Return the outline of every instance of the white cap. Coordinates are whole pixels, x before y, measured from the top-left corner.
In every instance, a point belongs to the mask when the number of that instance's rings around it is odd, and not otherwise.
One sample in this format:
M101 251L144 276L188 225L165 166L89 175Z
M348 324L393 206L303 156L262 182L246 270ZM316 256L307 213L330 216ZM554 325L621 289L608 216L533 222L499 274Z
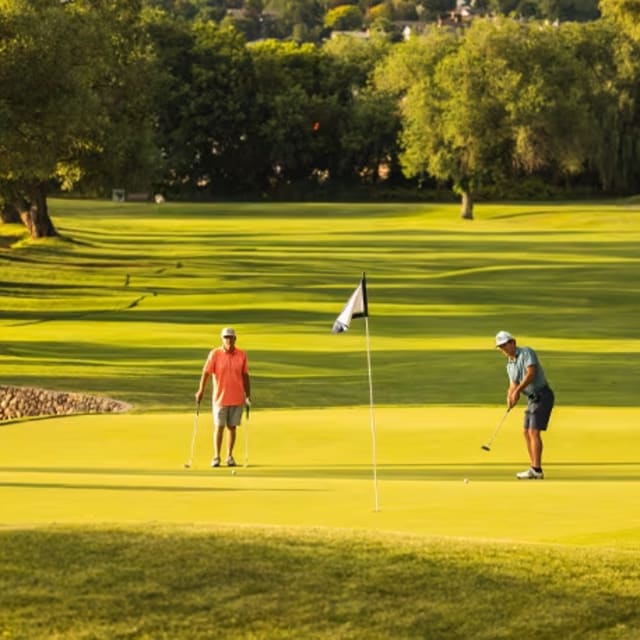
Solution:
M499 331L496 336L495 341L496 347L502 346L508 342L515 339L509 332L505 331Z
M232 337L236 337L235 329L228 327L225 328L223 328L221 332L221 336L222 338L231 336Z

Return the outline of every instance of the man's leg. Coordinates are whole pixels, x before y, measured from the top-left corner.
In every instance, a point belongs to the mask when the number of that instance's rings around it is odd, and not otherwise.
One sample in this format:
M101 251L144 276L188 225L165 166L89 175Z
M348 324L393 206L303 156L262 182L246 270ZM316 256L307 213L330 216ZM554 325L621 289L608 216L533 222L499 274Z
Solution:
M530 427L524 429L524 436L530 461L530 468L522 472L517 473L516 476L519 479L543 479L544 475L541 466L542 448L541 430Z
M534 465L534 454L532 442L530 433L532 430L528 428L523 429L523 433L530 462L530 466L533 467Z
M219 459L221 450L224 428L223 427L216 425L214 431L214 457Z
M541 431L538 429L530 428L528 431L529 452L531 460L531 466L536 469L542 469L542 464L541 462L543 449L543 442L541 436Z
M227 426L228 434L228 457L232 457L235 443L236 439L236 426Z

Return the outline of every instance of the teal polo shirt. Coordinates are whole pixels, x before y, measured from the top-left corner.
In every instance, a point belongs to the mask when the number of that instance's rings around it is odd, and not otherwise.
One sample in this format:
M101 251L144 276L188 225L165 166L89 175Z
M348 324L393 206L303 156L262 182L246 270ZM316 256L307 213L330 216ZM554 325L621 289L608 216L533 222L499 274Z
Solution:
M509 360L506 365L508 377L511 382L518 384L526 377L527 368L532 365L536 365L536 375L533 381L522 390L524 394L529 395L537 392L548 384L542 367L534 350L528 347L516 347L515 360Z

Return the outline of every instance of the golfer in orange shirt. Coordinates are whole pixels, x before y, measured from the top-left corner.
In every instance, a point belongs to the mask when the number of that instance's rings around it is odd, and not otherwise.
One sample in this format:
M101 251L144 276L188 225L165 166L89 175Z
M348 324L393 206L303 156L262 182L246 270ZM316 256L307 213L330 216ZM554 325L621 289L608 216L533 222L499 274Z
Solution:
M221 333L222 346L211 350L204 365L198 390L195 395L196 402L199 404L204 394L209 378L213 377L213 389L212 404L214 423L214 455L211 467L219 467L221 462L220 454L225 426L228 433L226 466L237 466L233 456L233 450L236 438L236 427L241 424L243 409L250 401L250 379L248 369L248 361L246 352L235 347L236 334L233 328L224 328Z

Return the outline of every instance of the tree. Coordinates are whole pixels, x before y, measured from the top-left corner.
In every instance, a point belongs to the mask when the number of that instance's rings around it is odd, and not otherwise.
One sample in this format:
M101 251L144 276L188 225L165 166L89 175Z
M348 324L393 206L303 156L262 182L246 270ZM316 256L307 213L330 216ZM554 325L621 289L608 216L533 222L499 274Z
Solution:
M515 15L539 19L570 21L590 21L599 18L598 0L489 0L481 4L486 4L491 11L505 15Z
M299 44L290 42L264 41L250 47L256 78L255 102L260 133L253 145L265 161L262 187L264 191L274 191L293 186L335 185L364 179L371 180L377 173L378 165L390 155L395 159L395 138L398 124L395 103L368 88L370 73L389 45L379 38L365 41L343 36L326 42L321 48L309 43Z
M363 15L358 7L351 5L342 5L328 11L325 15L324 20L324 26L333 30L354 30L362 27Z
M43 1L32 3L15 0L3 5L0 15L0 84L3 88L2 115L0 122L0 187L6 202L16 205L33 238L57 235L48 215L46 197L50 179L71 176L75 167L65 159L73 155L74 147L86 144L90 123L87 116L94 104L93 96L87 95L89 69L73 53L76 31L82 31L79 20L69 21L65 7L57 5L47 7Z
M164 73L162 102L157 105L157 116L160 142L167 166L164 182L169 190L205 195L245 191L252 181L253 142L257 122L253 116L254 76L251 59L243 38L234 28L198 20L191 22L174 18L163 12L155 12L146 16L148 30L156 45Z
M525 26L509 19L486 20L475 20L463 38L453 36L429 37L414 45L411 40L398 49L398 53L379 77L402 91L403 132L401 160L405 174L418 176L426 172L438 179L450 181L462 198L462 218L472 218L474 194L484 186L496 184L545 169L562 176L580 172L588 155L591 129L595 126L592 113L587 108L587 84L582 81L583 73L563 29ZM400 73L392 71L397 65L404 66Z
M600 0L600 9L604 17L620 27L628 36L637 41L640 41L640 4L635 0Z
M279 185L308 179L314 170L321 171L326 170L329 156L327 145L332 141L331 133L339 117L335 110L340 100L331 92L326 92L327 80L322 52L313 44L267 40L253 45L250 50L255 71L256 83L255 103L258 128L257 146L264 160L263 189L275 188Z
M124 88L120 69L112 64L123 47L132 45L121 30L122 20L113 21L117 15L135 15L136 4L127 0L62 3L45 0L6 0L0 8L0 83L3 88L0 110L0 192L6 202L16 206L33 239L58 234L48 214L47 195L52 186L69 190L87 175L86 169L98 171L95 158L106 164L125 152L110 141L116 114L127 109L114 100L114 89L122 96L130 92L133 97L144 92L144 86L138 77L135 87ZM142 121L140 133L145 134L144 114L137 114ZM127 149L135 154L137 148L131 144Z
M590 38L580 49L581 59L592 80L592 100L598 111L598 127L594 129L594 148L590 159L604 188L617 193L637 193L640 189L640 32L637 21L640 17L640 9L636 3L611 3L606 1L601 3L605 19L595 22L589 31Z
M599 17L598 0L538 0L538 9L537 13L542 17L550 20L573 21L591 21L595 20Z
M229 3L224 0L144 0L144 5L148 7L159 9L174 17L186 19L190 21L196 18L214 20L222 20L227 12Z
M430 171L432 175L446 174L443 180L449 177L448 172L436 170L435 166L430 166L429 157L432 153L435 162L439 143L438 134L441 116L436 100L435 73L440 62L455 51L460 45L460 40L447 31L434 31L421 38L412 38L408 41L395 46L389 55L374 70L374 86L379 90L390 92L395 95L401 120L400 144L402 149L401 160L404 174L408 177L424 178Z
M421 8L422 19L431 20L435 20L440 16L444 14L450 14L456 7L456 0L424 0L417 5Z
M94 3L94 19L100 23L100 36L104 41L104 48L93 50L97 57L94 67L96 74L94 88L99 98L98 125L93 132L94 144L78 157L83 169L76 189L91 193L108 194L114 186L122 187L127 191L148 191L153 183L157 183L162 175L163 161L158 143L155 116L158 104L161 100L160 73L157 56L136 2L104 2L100 5Z
M284 32L292 37L295 41L302 42L314 42L318 40L322 31L322 25L324 14L324 8L320 0L271 0L268 6L280 14L280 20L284 27Z
M364 182L375 183L379 181L383 169L390 173L397 163L398 153L397 139L400 129L400 125L395 98L391 93L368 87L355 94L350 111L348 126L344 127L340 140L342 173L351 178L357 177Z
M334 85L341 95L344 115L340 119L335 132L339 142L331 168L332 178L351 181L377 182L381 166L396 166L398 151L397 138L400 127L399 115L394 95L386 91L375 90L371 82L374 70L387 54L391 46L388 40L382 37L372 37L365 40L343 36L326 41L322 49L332 60L328 66L333 76L328 82Z
M414 21L418 19L418 12L416 9L416 3L412 1L399 0L395 0L393 4L393 15L395 20Z

